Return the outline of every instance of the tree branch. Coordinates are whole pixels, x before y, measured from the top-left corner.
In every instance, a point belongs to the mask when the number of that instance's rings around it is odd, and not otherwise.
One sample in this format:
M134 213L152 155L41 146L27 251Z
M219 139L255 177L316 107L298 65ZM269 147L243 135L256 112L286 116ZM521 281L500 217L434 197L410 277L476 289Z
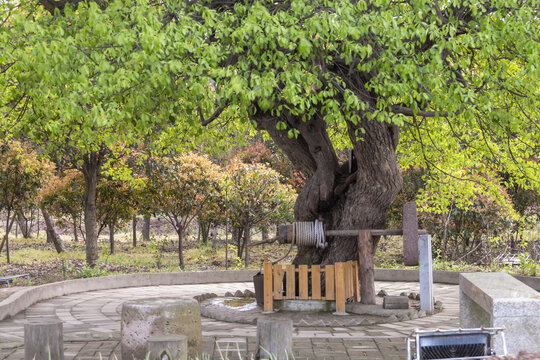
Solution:
M218 118L224 110L229 104L229 101L226 101L226 103L218 108L209 118L205 119L202 110L200 106L197 107L201 123L204 127L208 125Z
M431 111L420 110L415 113L413 109L406 107L395 105L391 106L391 111L395 114L402 114L408 116L434 117L438 116L443 117L447 117L449 112Z

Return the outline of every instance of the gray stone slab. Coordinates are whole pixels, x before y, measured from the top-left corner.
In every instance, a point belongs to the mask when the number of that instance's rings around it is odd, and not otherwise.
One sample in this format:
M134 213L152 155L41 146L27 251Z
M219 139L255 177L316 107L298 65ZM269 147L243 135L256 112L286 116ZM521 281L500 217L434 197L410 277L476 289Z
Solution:
M505 334L508 352L515 355L522 350L534 353L540 351L540 294L536 291L506 273L470 273L460 275L460 322L462 327L466 328L489 327L505 327ZM503 353L501 337L496 337L494 346L497 353Z

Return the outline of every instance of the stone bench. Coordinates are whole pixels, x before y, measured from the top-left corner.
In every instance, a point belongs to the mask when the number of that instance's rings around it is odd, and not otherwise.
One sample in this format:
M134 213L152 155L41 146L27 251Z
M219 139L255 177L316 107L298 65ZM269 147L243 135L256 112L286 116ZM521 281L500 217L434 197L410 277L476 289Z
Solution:
M460 323L462 328L499 327L505 327L504 333L509 354L516 354L523 350L533 353L540 352L540 293L505 273L468 273L460 275L459 283L460 291ZM498 355L503 353L501 337L496 337L492 346Z

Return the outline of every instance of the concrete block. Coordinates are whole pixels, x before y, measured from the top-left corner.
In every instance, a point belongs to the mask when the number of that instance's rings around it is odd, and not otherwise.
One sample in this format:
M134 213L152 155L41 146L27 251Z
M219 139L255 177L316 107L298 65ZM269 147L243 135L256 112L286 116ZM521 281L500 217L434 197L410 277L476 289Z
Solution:
M505 334L509 354L516 354L522 350L534 353L540 351L540 295L534 290L506 273L471 273L460 275L460 317L461 327L506 327ZM497 336L494 346L496 353L502 353L502 340Z
M151 298L127 302L123 304L121 318L121 351L123 359L144 359L148 351L147 344L150 335L165 335L178 334L187 336L189 357L201 357L202 343L202 332L199 303L193 299L159 298Z
M409 301L408 297L402 296L385 296L383 299L383 308L386 309L408 309L409 307Z
M276 310L289 311L299 312L297 311L314 312L328 312L335 311L335 301L317 300L274 300L273 308Z

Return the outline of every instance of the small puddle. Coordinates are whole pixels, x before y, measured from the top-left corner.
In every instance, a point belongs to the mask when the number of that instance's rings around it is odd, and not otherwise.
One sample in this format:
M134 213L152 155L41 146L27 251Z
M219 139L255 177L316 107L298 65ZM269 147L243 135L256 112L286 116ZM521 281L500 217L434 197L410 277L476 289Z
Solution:
M257 304L255 298L248 298L230 297L228 298L215 298L212 302L213 305L222 306L239 311L247 311L257 309Z

